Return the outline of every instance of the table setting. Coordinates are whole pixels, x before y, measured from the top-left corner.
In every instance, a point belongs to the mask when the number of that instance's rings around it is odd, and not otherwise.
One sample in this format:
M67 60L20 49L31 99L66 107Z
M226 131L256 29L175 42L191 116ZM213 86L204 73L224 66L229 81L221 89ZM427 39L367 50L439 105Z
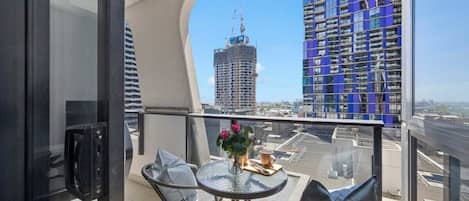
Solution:
M264 198L271 196L279 192L286 186L288 179L288 175L281 165L275 163L275 158L272 150L264 149L258 151L258 157L253 158L249 158L250 153L253 149L253 135L252 128L248 126L242 126L234 120L229 129L222 129L217 139L216 144L227 153L228 159L213 161L202 166L197 170L196 177L198 186L203 190L213 195L216 201L226 199L251 201L249 200Z

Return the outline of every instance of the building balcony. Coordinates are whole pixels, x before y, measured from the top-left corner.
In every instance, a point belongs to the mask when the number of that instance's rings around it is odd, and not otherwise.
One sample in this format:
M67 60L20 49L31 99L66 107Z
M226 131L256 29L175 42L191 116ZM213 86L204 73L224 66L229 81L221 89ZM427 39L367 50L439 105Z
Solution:
M325 11L324 7L317 7L315 8L314 9L314 13L315 15L324 13Z
M314 6L318 6L324 4L325 2L325 0L315 0L314 2Z
M322 16L317 16L315 17L314 18L314 22L317 23L325 22L327 20Z
M379 187L385 192L391 193L392 189L397 188L397 184L382 182L389 180L386 175L382 175L382 171L397 171L393 167L384 165L391 163L383 160L383 155L393 154L397 156L401 154L395 149L382 149L383 144L393 143L382 139L382 131L383 123L378 121L339 120L321 119L248 116L190 113L187 109L163 108L146 108L145 112L138 114L137 123L132 125L132 142L134 149L133 159L128 182L130 191L134 194L143 195L150 192L149 187L141 176L140 171L142 166L153 161L157 148L163 148L194 164L202 164L210 161L226 158L226 156L215 143L217 137L222 129L228 128L234 119L244 126L249 126L253 128L255 141L255 148L252 153L252 157L257 157L256 148L265 148L273 150L277 160L289 173L289 181L286 188L278 194L267 199L299 201L299 197L310 179L318 180L331 190L353 185L361 182L373 175L379 175ZM139 197L143 200L155 199L153 194L150 198Z

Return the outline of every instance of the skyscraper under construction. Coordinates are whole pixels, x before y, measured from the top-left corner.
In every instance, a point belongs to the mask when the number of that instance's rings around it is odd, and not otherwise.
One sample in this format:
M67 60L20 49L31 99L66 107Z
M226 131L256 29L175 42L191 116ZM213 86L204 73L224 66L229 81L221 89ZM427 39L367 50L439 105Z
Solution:
M241 18L240 35L230 37L226 44L225 48L218 49L214 50L215 91L215 105L219 107L223 113L235 113L239 112L246 113L255 113L256 105L256 64L257 62L256 47L249 44L249 38L245 33L242 15Z

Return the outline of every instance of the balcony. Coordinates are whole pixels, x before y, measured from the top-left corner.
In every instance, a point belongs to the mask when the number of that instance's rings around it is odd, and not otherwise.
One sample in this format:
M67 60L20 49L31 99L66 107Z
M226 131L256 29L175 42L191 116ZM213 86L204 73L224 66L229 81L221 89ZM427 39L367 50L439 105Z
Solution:
M324 4L325 2L325 0L315 0L314 2L314 6L318 6Z
M314 11L313 13L316 15L319 14L323 14L325 11L324 7L316 7L315 6Z
M339 120L302 118L266 117L193 113L189 113L187 109L173 108L147 108L144 113L139 113L136 123L131 126L133 131L132 140L134 147L134 158L129 177L130 191L144 193L149 190L140 173L141 167L154 159L156 148L163 148L194 164L202 164L211 160L219 160L227 157L215 144L215 140L221 129L228 128L232 120L238 121L241 125L252 127L254 131L255 145L251 157L257 157L256 149L262 147L274 150L277 160L289 173L290 179L286 188L274 197L267 199L288 200L299 200L298 196L302 190L311 178L320 181L330 189L336 189L360 183L373 175L382 175L382 171L398 171L392 161L387 161L389 157L383 159L383 155L399 157L400 152L396 149L397 143L382 139L382 131L383 123L379 121ZM383 181L391 181L392 173L384 176L379 176L379 187L389 194L397 184Z
M312 40L313 16L320 20L318 37L331 40L317 42L320 50L311 67L309 57L303 64L306 72L315 74L296 89L303 90L305 114L328 119L281 117L279 112L273 117L209 114L210 108L202 107L195 70L188 24L194 0L137 0L67 1L55 0L43 1L4 1L1 9L9 29L1 33L2 63L2 103L0 107L2 115L2 166L0 200L94 200L74 191L80 188L96 190L97 201L134 201L161 200L141 175L142 165L155 161L156 148L164 148L188 162L199 165L228 158L215 144L214 138L233 121L252 127L255 139L250 158L258 157L260 148L272 149L278 161L288 172L288 182L285 189L272 197L260 200L297 201L310 180L318 180L331 189L341 188L359 183L373 175L378 176L379 199L458 201L469 200L469 105L467 93L467 41L468 29L463 26L469 15L451 15L447 13L465 13L465 6L445 6L439 1L375 1L386 16L385 24L395 24L370 31L371 60L359 44L352 53L352 37L356 44L366 40L365 34L339 32L350 26L349 18L357 11L366 9L371 1L339 0L339 15L326 20L322 15L326 3L333 1L309 0L304 9L305 37ZM231 80L216 80L214 84L228 86L215 94L214 100L229 104L236 101L223 99L222 95L229 94L228 84ZM338 54L336 47L342 47L342 64L333 55L321 59L328 47L331 54ZM137 99L125 103L134 112L125 113L125 128L123 118L124 98ZM136 56L136 62L128 62L123 52ZM212 195L201 192L201 201L212 200ZM132 27L135 43L127 44L132 35L126 31ZM241 105L252 106L245 93ZM213 75L225 75L230 73L227 67ZM79 141L81 134L98 137ZM428 19L437 11L439 20ZM332 74L319 76L324 68ZM75 126L89 123L93 126L86 125L75 131ZM80 184L67 185L67 178ZM462 21L451 27L447 23ZM216 49L213 53L222 53L224 49ZM207 24L216 31L215 23ZM301 53L301 43L296 43L297 47ZM367 73L370 63L373 73ZM270 36L281 32L269 31ZM297 70L301 76L301 64ZM253 84L242 88L254 88Z

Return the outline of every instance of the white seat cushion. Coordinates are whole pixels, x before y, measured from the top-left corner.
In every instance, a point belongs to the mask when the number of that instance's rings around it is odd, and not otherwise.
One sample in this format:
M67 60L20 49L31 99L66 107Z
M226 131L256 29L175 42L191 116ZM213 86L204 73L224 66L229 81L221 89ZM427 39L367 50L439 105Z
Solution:
M162 149L158 149L155 161L153 165L152 172L155 179L160 181L166 183L174 185L191 186L198 186L194 175L190 167L181 159L166 151ZM197 201L197 194L196 190L186 190L170 188L158 186L161 192L167 200L172 201Z

